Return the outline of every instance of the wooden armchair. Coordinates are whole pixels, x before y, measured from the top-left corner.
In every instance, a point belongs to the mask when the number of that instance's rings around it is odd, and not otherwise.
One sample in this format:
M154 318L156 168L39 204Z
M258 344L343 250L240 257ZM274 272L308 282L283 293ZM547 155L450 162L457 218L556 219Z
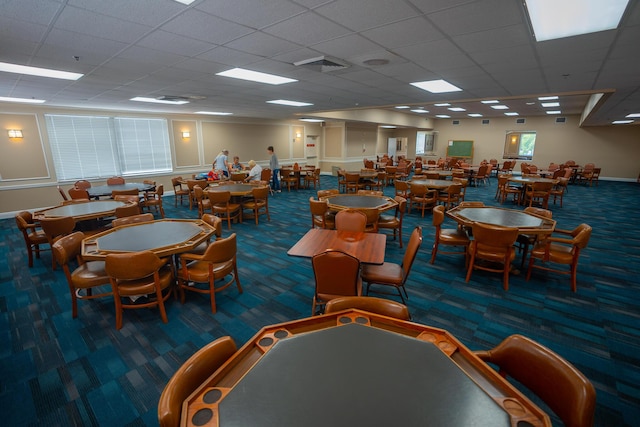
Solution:
M392 300L374 297L362 296L345 296L332 299L325 304L325 314L337 312L353 308L402 320L410 320L411 318L407 306Z
M48 240L46 235L39 225L34 222L32 214L28 211L21 211L15 217L17 226L23 235L27 250L28 256L28 266L33 268L33 255L35 251L36 258L40 258L40 253L41 249L39 245L48 244Z
M328 206L326 200L315 200L312 196L309 199L312 224L311 228L320 228L331 229L335 228L335 215L329 215L329 211Z
M185 197L189 198L190 193L189 188L184 188L182 182L182 177L178 176L171 179L174 192L174 206L177 207L179 198L181 206Z
M583 223L571 231L558 229L554 230L554 233L566 236L565 238L551 236L537 243L531 253L527 275L528 281L534 268L562 274L569 274L571 278L571 289L574 293L577 288L577 269L579 257L581 252L588 244L592 231L592 227ZM568 271L551 267L550 263L570 266ZM538 260L542 264L535 264Z
M515 252L513 246L517 238L519 232L518 228L496 226L477 222L472 224L473 239L470 246L470 259L465 282L469 282L473 269L479 269L492 272L498 272L503 273L503 288L506 292L509 288L509 276L511 263L515 257ZM480 260L490 261L490 264L477 263Z

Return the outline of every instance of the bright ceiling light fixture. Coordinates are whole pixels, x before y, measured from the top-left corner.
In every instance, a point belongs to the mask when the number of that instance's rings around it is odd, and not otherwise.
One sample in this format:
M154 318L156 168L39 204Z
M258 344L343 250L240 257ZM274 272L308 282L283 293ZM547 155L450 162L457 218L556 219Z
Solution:
M175 1L182 4L187 5L189 5L195 1L196 0L173 0Z
M448 108L448 110L456 112L462 112L467 110L461 107L450 107L452 108Z
M478 113L469 113L468 116L471 117L476 118L483 117L483 115Z
M423 90L428 91L432 93L442 93L451 92L462 91L462 89L444 80L440 79L439 80L423 81L410 83L410 84Z
M634 122L634 120L616 120L618 121L613 121L612 124L629 124Z
M27 103L42 103L46 102L45 100L29 98L24 98L4 97L0 97L0 101L5 102Z
M276 100L265 101L268 103L282 105L298 107L309 106L313 105L312 103L308 103L304 102L290 100L278 99Z
M62 71L58 70L34 67L14 64L10 63L0 62L0 71L12 73L45 77L69 80L79 80L84 74Z
M439 107L447 107L451 105L450 103L435 103L434 106Z
M558 102L550 102L544 103L545 102L541 103L541 106L545 108L555 107L559 107L560 105L560 103Z
M397 106L393 108L400 109L408 109L412 107L405 105L400 105L402 106Z
M536 41L542 41L574 36L613 29L617 27L628 4L628 0L525 0L526 7Z
M382 125L379 127L387 129L395 129L396 127L397 126L389 125Z
M557 96L544 96L542 97L538 97L538 100L543 101L545 101L556 100L560 98Z
M188 101L184 100L167 100L145 97L135 97L130 99L132 101L142 102L155 103L165 104L180 105L189 103Z
M314 123L320 123L325 121L323 119L305 118L301 118L300 121Z
M497 100L484 100L482 101L481 102L481 103L486 104L496 104L500 102Z
M546 110L546 114L553 115L561 114L561 111L559 110L548 110L547 112Z
M297 82L298 80L275 75L239 68L235 68L220 73L216 73L216 75L234 78L244 80L274 85L287 84L285 83Z
M413 110L409 110L415 113L422 114L430 112L428 110L420 109L411 109Z
M504 114L507 116L517 116L520 114L516 112L505 112Z
M222 116L232 115L233 113L228 112L224 112L206 111L198 111L193 114L215 115Z
M504 110L509 108L508 106L504 105L492 105L491 108L493 109L500 110Z
M640 113L632 113L625 116L627 118L640 118Z
M447 119L452 117L451 116L447 115L436 115L437 118Z

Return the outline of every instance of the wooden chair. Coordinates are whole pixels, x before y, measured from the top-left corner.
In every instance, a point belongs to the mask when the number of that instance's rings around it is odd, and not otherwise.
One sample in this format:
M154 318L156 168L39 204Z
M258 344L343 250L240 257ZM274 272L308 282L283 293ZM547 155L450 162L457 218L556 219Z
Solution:
M116 329L121 330L123 323L123 309L137 309L158 306L163 323L168 323L164 302L169 298L171 289L174 282L172 270L170 266L170 258L162 259L152 252L148 251L130 253L114 253L106 255L105 270L110 278L114 298L116 314ZM146 295L153 295L146 301L141 300ZM139 298L134 302L130 302L130 297Z
M434 264L438 252L441 245L448 246L461 247L462 251L444 251L440 250L440 253L449 254L462 254L465 258L465 266L468 266L469 253L468 249L470 244L470 240L466 232L463 228L443 229L442 226L445 217L444 212L445 211L444 206L441 205L434 207L433 212L432 223L435 228L435 238L431 253L431 258L430 263Z
M400 196L396 196L395 200L398 204L395 210L395 216L380 214L378 220L378 230L388 229L393 230L393 237L396 241L396 234L398 234L398 240L401 249L403 247L402 234L402 227L404 214L406 210L407 200Z
M428 172L424 173L426 179L431 179L436 180L440 179L440 176L438 172L436 171L426 171Z
M187 180L187 187L189 191L189 208L191 210L195 204L196 208L197 206L197 201L196 199L194 190L195 186L200 186L203 182L203 181L192 179L191 180ZM206 184L206 182L205 181L204 184Z
M207 193L208 197L211 202L211 208L214 215L218 216L224 220L227 220L228 225L228 229L231 229L231 221L235 219L242 224L242 212L241 205L237 203L231 203L231 195L229 191L209 191Z
M348 172L345 174L346 188L346 193L356 193L360 189L364 189L364 186L360 184L360 173L352 173Z
M298 190L299 181L298 176L294 172L293 168L283 168L280 170L281 176L281 183L287 186L287 190L290 192L291 187Z
M469 186L469 180L466 178L460 178L454 177L453 179L452 177L452 182L461 186L460 191L459 199L461 204L464 200L465 200L467 187Z
M234 340L229 336L219 338L203 347L186 360L174 374L164 388L158 404L158 419L160 427L179 427L183 402L199 387L203 379L208 377L227 361L237 350Z
M35 252L36 258L40 258L41 245L48 244L48 239L46 235L39 225L34 222L32 214L28 211L23 211L16 214L15 218L18 229L20 230L23 236L27 250L28 256L28 266L33 268L33 255Z
M80 232L74 232L59 239L53 244L52 249L54 257L64 272L69 288L72 305L72 318L77 318L77 300L93 299L107 297L113 294L110 287L97 294L93 294L93 289L109 284L110 280L105 270L105 261L92 261L86 262L81 258L82 241L85 237L84 233ZM72 270L70 266L71 262L77 262L77 268Z
M312 197L309 198L311 216L312 222L311 228L320 228L331 229L335 228L335 215L329 215L329 210L327 202L324 200L316 200Z
M40 224L50 246L53 247L53 244L60 238L73 232L76 224L74 217L53 217L51 218L44 218L40 219ZM56 262L55 257L52 257L52 268L56 270Z
M406 305L390 300L381 298L364 296L348 296L344 297L339 297L332 299L325 304L325 314L333 313L349 309L358 309L372 313L378 314L402 320L411 320L410 314Z
M123 217L112 220L112 227L114 228L119 227L124 225L135 224L150 222L154 221L154 216L150 213L145 213Z
M340 193L339 189L326 189L324 190L318 190L317 193L318 200L323 197L325 197L339 194Z
M237 252L237 243L236 234L232 233L229 237L211 242L203 254L185 253L180 256L180 267L177 272L178 284L182 304L185 300L185 290L191 291L203 294L209 294L212 314L217 312L215 294L227 288L235 282L239 293L243 293L238 273L236 256ZM216 285L216 281L224 279L230 275L230 279L221 285ZM206 287L200 287L196 284L206 284Z
M268 221L270 221L269 206L268 207L269 186L261 186L252 189L252 198L242 202L241 207L242 210L251 210L252 214L255 219L255 224L258 225L258 219L259 215L266 215Z
M126 205L117 207L115 210L115 214L116 218L122 218L141 214L140 208L138 203L132 203Z
M538 235L519 234L516 240L516 243L520 252L522 253L521 264L520 268L523 269L530 246L535 244L538 240ZM547 218L552 218L552 211L546 209L535 207L528 207L523 210L527 213Z
M154 210L160 214L161 218L165 218L165 213L163 207L163 203L164 187L162 183L156 187L155 191L148 191L144 193L144 198L142 204L142 208L149 211Z
M435 190L429 190L426 185L418 184L411 184L411 190L409 194L409 206L408 208L409 214L414 206L421 211L421 215L424 219L424 214L425 210L432 209L436 204L438 200L438 192ZM400 180L395 182L401 182Z
M327 302L335 298L345 296L360 296L362 292L362 282L359 275L360 271L360 263L358 259L344 252L337 250L328 250L312 257L312 264L315 280L315 289L312 304L312 315L322 314L324 306Z
M533 182L526 187L525 194L525 204L528 200L530 208L535 203L540 204L544 209L548 209L548 203L552 188L553 188L553 182Z
M171 179L172 184L174 192L174 206L177 207L179 199L181 206L185 197L189 197L190 192L188 188L184 188L182 182L182 177L178 176Z
M393 166L388 164L385 168L385 171L387 175L387 184L390 185L394 183L395 183L398 170L398 166Z
M470 260L467 271L466 282L469 282L473 269L479 269L492 272L499 272L503 273L503 288L506 292L509 288L509 275L511 267L511 263L515 257L515 252L513 246L517 238L519 232L518 228L510 227L503 227L476 222L472 226L473 239L470 246ZM478 263L479 260L489 261L487 263Z
M488 169L489 169L488 165L484 165L480 166L476 174L472 175L470 178L473 183L477 186L480 182L487 184L489 175L488 173Z
M91 188L92 185L91 182L90 182L86 180L79 180L74 183L74 187L86 190L86 189Z
M128 190L112 190L111 197L115 200L125 200L133 202L138 202L140 201L138 188L137 190L136 188Z
M58 184L57 189L63 200L64 201L68 201L69 199L69 198L62 188L61 188Z
M335 228L338 230L356 232L365 232L367 225L368 220L367 215L363 212L359 210L351 209L345 209L337 213L335 217Z
M193 189L198 208L198 217L201 218L205 211L209 211L213 213L212 210L212 202L207 194L206 196L204 191L200 185L196 185Z
M378 233L378 224L379 220L380 212L377 208L368 208L359 210L366 215L367 221L365 228L365 232L374 233Z
M346 192L346 171L342 169L337 170L338 184L339 191L344 192Z
M115 176L107 179L106 184L109 185L120 185L125 184L125 179L119 176Z
M395 192L395 196L399 196L405 198L405 199L409 199L409 183L406 181L396 181L394 182Z
M555 233L571 237L563 238L551 236L538 242L531 253L527 275L527 280L530 279L533 268L544 270L561 274L569 274L571 278L571 289L574 293L577 288L577 269L579 257L581 252L588 244L592 231L592 227L583 223L571 231L558 229L554 230ZM569 271L557 269L550 267L549 263L565 265L569 265ZM535 264L535 260L542 261L540 265Z
M522 335L511 335L504 340L496 347L490 350L474 352L481 360L498 366L501 375L511 377L542 399L567 427L592 427L594 422L594 416L596 401L596 394L595 389L589 379L565 359L546 347Z
M362 190L358 190L356 194L361 195L369 195L382 196L384 195L383 191L366 189L360 189Z
M90 200L90 196L87 190L82 188L77 187L73 187L68 190L69 196L72 200Z
M304 177L305 187L310 189L310 185L312 182L314 190L316 189L316 183L319 188L320 186L320 175L321 169L317 168L312 171L308 172Z
M438 202L442 203L445 207L447 209L453 208L460 200L461 186L460 184L455 183L452 184L443 191L439 193Z
M370 264L363 265L361 273L361 278L367 285L365 294L368 295L371 284L375 284L394 287L400 296L404 305L405 302L405 295L408 300L408 295L406 291L405 285L415 258L423 240L421 227L417 226L412 233L403 258L402 264L398 264L386 262L380 265Z

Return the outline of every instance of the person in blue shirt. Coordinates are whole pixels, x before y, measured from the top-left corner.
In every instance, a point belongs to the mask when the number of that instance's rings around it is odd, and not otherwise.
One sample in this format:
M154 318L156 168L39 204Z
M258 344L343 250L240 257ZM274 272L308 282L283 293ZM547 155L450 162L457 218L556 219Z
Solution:
M224 149L217 155L214 161L213 165L213 169L219 171L223 173L225 177L229 177L228 151L228 150Z
M278 178L280 172L280 168L277 156L274 151L273 146L269 146L267 150L270 156L269 166L272 172L272 189L277 192L281 191L280 183Z

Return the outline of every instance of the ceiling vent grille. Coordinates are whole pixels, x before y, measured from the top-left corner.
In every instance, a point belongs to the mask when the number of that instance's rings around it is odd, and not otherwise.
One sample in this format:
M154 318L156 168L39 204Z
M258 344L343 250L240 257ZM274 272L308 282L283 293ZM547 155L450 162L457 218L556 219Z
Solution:
M490 123L490 120L488 119L483 119L482 121L482 125L486 125Z
M564 124L566 121L566 117L556 117L555 122L555 123L560 124Z
M324 56L319 56L321 57L312 58L300 61L294 63L295 66L301 66L321 72L330 72L339 70L344 69L349 67L347 64L337 59L332 58Z
M525 118L518 118L517 120L516 118L516 123L519 124L524 124L526 122Z
M454 125L459 125L460 123L460 121L458 120L453 120L452 123Z

